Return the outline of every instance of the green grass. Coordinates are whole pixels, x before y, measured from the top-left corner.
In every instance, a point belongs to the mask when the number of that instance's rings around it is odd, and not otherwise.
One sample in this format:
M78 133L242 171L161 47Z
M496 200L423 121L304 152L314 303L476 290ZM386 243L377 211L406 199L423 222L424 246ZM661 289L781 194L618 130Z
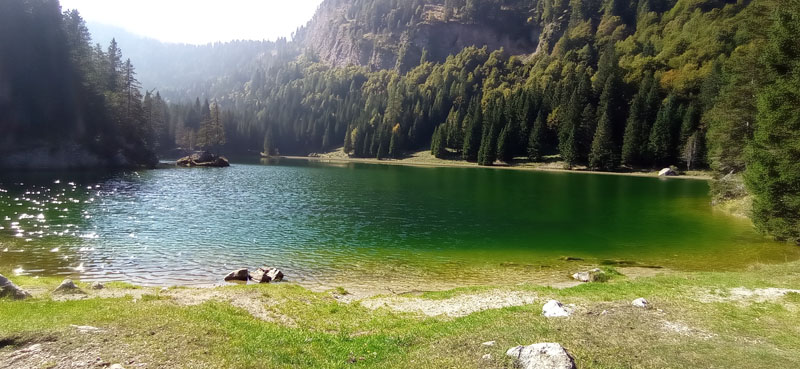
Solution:
M736 287L777 287L800 288L800 262L781 265L758 266L745 271L674 274L631 280L616 274L607 283L588 283L564 290L531 285L508 287L473 287L437 292L428 292L408 297L442 300L459 295L480 293L502 289L534 292L541 298L535 304L482 311L460 318L430 318L383 309L370 310L357 303L338 302L330 293L314 293L291 283L222 287L224 293L260 296L266 310L293 323L259 321L244 310L223 301L211 301L193 306L181 306L155 289L139 298L92 298L74 301L54 301L49 294L25 301L0 300L0 341L11 342L7 347L0 347L0 358L21 347L45 338L67 346L83 344L92 339L111 341L101 346L99 355L109 362L122 362L134 354L153 367L320 368L509 368L512 364L503 354L511 346L541 342L560 342L574 355L579 368L652 368L695 367L800 368L800 294L790 294L770 302L699 302L697 294ZM578 305L581 310L568 319L548 319L541 317L541 303L550 298ZM14 277L14 282L25 288L54 289L59 279ZM110 332L96 337L77 334L70 324L100 327ZM631 299L646 296L654 308L645 310L630 306ZM688 334L665 331L665 322L688 329ZM108 284L108 289L126 289L132 286ZM483 347L481 342L497 340L495 347ZM480 359L486 353L493 354L490 361Z

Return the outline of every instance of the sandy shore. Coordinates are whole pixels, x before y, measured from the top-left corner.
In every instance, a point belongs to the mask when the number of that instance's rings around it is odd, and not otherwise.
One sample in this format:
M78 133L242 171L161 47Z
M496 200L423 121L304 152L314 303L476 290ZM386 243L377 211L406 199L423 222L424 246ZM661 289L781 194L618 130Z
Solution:
M398 165L422 167L488 168L492 169L542 171L568 173L575 173L648 177L658 177L658 171L607 172L590 170L581 166L570 169L563 169L563 162L555 161L543 163L536 163L520 160L508 166L499 166L483 167L475 163L459 160L441 159L433 157L428 150L413 153L406 158L398 159L352 158L340 148L334 151L306 156L282 156L278 158L295 159L301 159L313 161L332 163L356 163L390 165ZM691 171L686 174L668 178L702 180L712 180L710 172L704 171Z

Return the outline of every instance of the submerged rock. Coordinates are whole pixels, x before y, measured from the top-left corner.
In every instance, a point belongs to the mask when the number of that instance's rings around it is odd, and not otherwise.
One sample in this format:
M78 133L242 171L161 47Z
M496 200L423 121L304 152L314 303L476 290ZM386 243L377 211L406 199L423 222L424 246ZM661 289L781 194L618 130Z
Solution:
M249 278L248 268L242 268L240 269L234 270L224 277L225 282L226 281L231 281L235 280L242 281L247 281Z
M229 161L223 157L215 155L207 151L203 151L201 152L195 152L194 154L180 158L176 161L176 165L186 167L226 167L230 166Z
M574 360L564 347L557 343L539 343L534 345L513 347L506 352L506 355L515 358L516 364L523 369L576 369Z
M562 303L556 300L550 300L546 303L545 303L542 309L542 315L546 317L568 317L571 313Z
M250 278L254 281L260 283L264 283L277 282L283 280L283 273L279 269L275 268L262 267L255 271L250 274Z
M2 275L0 275L0 298L9 297L13 299L23 299L27 298L31 296L28 292L21 289L8 279Z
M649 306L649 302L644 298L638 298L634 300L633 299L632 304L633 306L641 308L648 308Z
M578 272L572 275L573 279L583 282L604 282L608 280L608 277L606 273L600 269L596 268L591 270L582 272Z

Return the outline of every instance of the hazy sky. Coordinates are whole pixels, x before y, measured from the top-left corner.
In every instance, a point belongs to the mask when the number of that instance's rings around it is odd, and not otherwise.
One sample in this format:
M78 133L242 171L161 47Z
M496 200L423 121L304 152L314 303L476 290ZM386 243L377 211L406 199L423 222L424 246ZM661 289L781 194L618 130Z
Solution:
M61 0L62 9L78 9L84 19L88 21L121 27L132 33L157 39L162 41L201 44L217 41L227 41L235 39L273 40L279 37L288 37L300 26L305 24L313 15L321 0L75 0Z

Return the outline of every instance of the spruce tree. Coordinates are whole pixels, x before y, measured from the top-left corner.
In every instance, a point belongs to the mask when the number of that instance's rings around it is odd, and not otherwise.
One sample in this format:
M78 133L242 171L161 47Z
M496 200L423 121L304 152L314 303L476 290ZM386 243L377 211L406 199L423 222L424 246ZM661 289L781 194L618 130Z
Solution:
M529 137L527 149L528 156L531 161L540 161L544 155L546 147L546 125L543 110L539 110Z
M482 125L483 127L482 112L480 106L476 99L473 99L470 105L471 112L468 117L462 153L462 158L467 161L474 162L478 160L478 153L480 149L482 136Z
M649 137L649 125L647 120L649 116L648 109L648 95L650 94L652 85L654 83L652 75L648 75L643 80L636 95L633 98L624 132L622 150L622 163L631 166L638 166L644 164L647 150L647 144Z
M591 150L589 157L589 164L592 168L604 170L613 170L619 165L619 157L615 140L615 125L612 119L615 112L615 101L612 97L618 93L615 77L611 75L607 80L602 93L600 101L601 107L600 119L594 135Z
M766 85L759 91L757 121L753 140L747 152L748 165L745 174L745 181L753 197L752 219L757 227L778 239L800 244L800 154L800 80L800 0L789 0L787 5L780 8L776 14L774 23L770 30L767 46L762 58L762 62L771 83Z
M673 128L675 115L678 108L675 95L670 95L658 113L655 123L651 131L648 146L650 156L654 165L663 166L674 164L675 156L674 133Z
M513 155L510 128L508 124L502 128L498 138L497 149L497 158L501 161L506 163L510 163L513 159Z
M589 165L591 168L610 171L614 169L618 166L618 162L614 144L611 120L607 109L602 115L595 133L589 158Z

